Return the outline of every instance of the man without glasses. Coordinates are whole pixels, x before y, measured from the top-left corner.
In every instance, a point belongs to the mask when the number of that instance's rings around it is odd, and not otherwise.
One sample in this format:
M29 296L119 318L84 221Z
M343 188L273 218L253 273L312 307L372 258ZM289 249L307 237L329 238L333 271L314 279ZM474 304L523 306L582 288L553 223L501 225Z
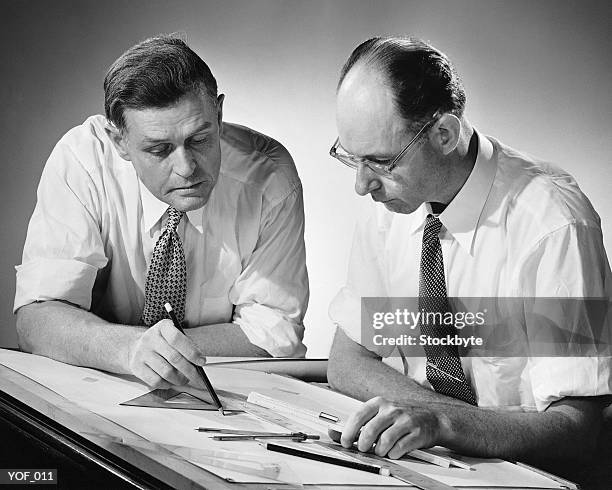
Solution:
M200 382L192 363L203 365L206 356L304 356L302 321L308 301L308 282L305 260L302 188L292 158L278 142L249 128L222 122L224 95L217 94L217 83L205 62L180 39L161 35L132 46L111 65L104 82L106 116L93 116L69 132L58 142L44 169L38 190L38 201L29 226L21 265L17 267L17 289L15 303L20 348L68 363L135 375L154 388ZM176 330L163 309L169 301L186 328L187 337Z

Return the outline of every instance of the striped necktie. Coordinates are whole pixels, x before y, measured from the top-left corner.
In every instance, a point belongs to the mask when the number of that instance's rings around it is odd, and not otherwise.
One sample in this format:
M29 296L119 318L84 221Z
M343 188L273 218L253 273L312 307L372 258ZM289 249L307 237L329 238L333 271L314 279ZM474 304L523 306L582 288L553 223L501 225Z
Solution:
M151 326L167 317L164 306L167 301L171 304L180 322L184 320L186 292L186 263L183 248L177 230L178 225L184 214L169 206L167 211L168 217L165 229L161 234L155 246L150 262L145 285L145 303L142 315L142 322L147 326Z
M439 235L442 224L439 219L430 214L427 218L423 234L419 287L419 311L444 314L451 311L448 300L445 279L442 252ZM457 346L437 345L424 345L427 360L426 369L427 378L436 392L459 399L476 406L475 395L465 376L458 353ZM458 332L453 325L421 322L420 328L421 332L431 338L441 338L452 337ZM435 318L441 315L430 315Z

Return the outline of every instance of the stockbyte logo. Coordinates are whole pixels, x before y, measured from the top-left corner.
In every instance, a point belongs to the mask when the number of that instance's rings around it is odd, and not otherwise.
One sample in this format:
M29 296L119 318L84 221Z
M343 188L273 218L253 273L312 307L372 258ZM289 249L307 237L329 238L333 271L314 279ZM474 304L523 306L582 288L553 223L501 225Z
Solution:
M560 356L576 357L612 355L612 317L609 298L473 298L363 297L361 304L361 340L365 347L382 356L423 357L425 347L436 346L458 348L461 356L488 357L537 357Z

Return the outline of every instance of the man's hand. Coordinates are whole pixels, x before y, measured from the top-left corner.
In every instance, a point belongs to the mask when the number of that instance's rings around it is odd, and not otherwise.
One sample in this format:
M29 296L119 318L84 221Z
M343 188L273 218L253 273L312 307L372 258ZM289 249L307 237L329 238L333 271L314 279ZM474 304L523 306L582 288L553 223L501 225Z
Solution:
M374 452L378 455L396 459L415 449L437 445L442 428L440 421L434 412L425 408L409 406L401 406L388 401L381 397L375 397L364 403L361 408L350 416L345 425L340 440L341 444L345 447L351 447L356 439L358 440L357 448L364 452L369 451L376 443Z
M199 386L201 382L193 364L202 365L206 364L206 358L198 349L193 341L176 329L169 319L164 319L146 330L128 346L128 365L131 372L150 386L156 388L167 388L173 385L185 385L191 382Z

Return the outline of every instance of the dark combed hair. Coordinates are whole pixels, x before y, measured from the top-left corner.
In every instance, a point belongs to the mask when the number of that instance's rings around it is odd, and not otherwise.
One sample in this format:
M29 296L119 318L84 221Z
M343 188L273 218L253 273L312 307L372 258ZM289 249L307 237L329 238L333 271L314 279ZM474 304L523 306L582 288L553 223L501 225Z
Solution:
M194 91L203 90L205 94L216 100L217 94L217 83L207 64L178 37L171 35L161 35L144 40L130 48L117 59L107 71L104 82L105 102L105 112L107 119L120 129L125 129L124 110L129 109L164 108L174 104L183 96Z
M394 95L395 104L401 117L410 124L417 125L432 117L436 111L452 113L458 117L463 115L466 99L462 83L454 67L446 55L420 39L409 37L374 37L360 44L352 53L342 69L338 86L339 88L350 69L359 62L378 70Z

